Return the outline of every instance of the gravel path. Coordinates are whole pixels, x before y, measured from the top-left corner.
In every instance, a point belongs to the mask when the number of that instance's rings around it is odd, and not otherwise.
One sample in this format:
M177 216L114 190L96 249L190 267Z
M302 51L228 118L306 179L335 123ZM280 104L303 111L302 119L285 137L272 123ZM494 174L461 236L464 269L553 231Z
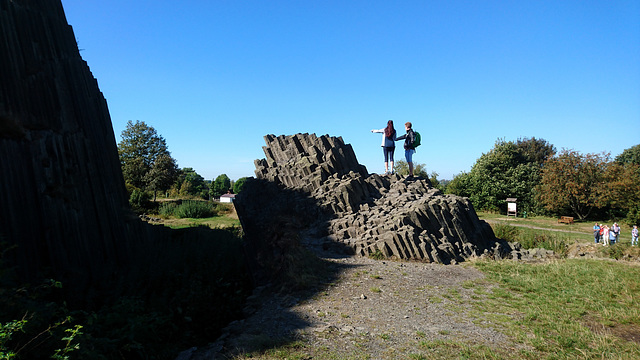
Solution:
M379 261L361 257L340 257L322 256L333 275L330 282L312 292L286 294L273 292L268 288L258 288L250 298L246 310L247 318L230 324L221 338L205 349L194 349L184 352L179 359L187 360L245 358L237 355L272 348L276 345L297 344L305 355L304 359L407 359L412 354L425 353L425 343L439 340L485 345L492 348L515 348L508 337L488 326L469 305L470 300L479 298L475 290L488 287L481 272L470 266L430 264L411 262Z

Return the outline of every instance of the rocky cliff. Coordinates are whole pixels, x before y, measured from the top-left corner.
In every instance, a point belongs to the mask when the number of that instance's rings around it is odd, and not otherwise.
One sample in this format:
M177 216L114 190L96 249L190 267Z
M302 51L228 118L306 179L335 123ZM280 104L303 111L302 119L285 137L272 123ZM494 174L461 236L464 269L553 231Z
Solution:
M274 237L272 229L280 232L279 239L283 238L285 233L297 237L308 245L363 256L375 255L389 258L410 259L449 264L477 256L501 254L507 251L496 239L489 225L478 218L469 199L445 194L432 187L428 179L415 178L411 180L395 175L368 174L365 167L358 163L353 149L340 138L326 135L318 137L314 134L298 134L290 136L265 135L264 159L256 160L256 179L248 182L243 192L235 200L249 244L254 248L270 248L264 244Z
M119 265L128 261L132 239L141 239L144 229L128 210L127 197L118 159L116 143L106 102L86 63L80 56L73 30L67 23L60 1L44 0L19 1L0 0L0 193L0 240L4 261L19 265L16 269L21 277L28 279L47 273L77 290L117 275Z

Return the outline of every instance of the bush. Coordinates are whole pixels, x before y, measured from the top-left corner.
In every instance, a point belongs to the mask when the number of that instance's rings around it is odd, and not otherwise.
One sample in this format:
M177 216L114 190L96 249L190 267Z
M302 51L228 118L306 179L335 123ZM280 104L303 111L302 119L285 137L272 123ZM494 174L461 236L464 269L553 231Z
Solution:
M129 203L134 212L141 214L152 208L152 202L151 204L152 195L149 193L135 188L131 194L129 199Z
M218 214L229 214L233 212L233 206L232 204L218 203L217 204L215 208Z
M518 242L525 249L542 248L553 251L557 254L562 255L566 253L567 246L567 242L557 234L547 234L540 231L533 231L529 229L520 229L511 225L497 224L493 224L492 227L497 238L510 242Z
M185 201L174 210L174 215L179 218L206 218L211 217L217 215L217 211L215 207L211 204L207 202L201 201Z
M492 226L495 236L500 239L510 242L514 242L519 241L520 234L520 230L513 226L501 224L493 224Z
M178 206L175 202L166 202L161 205L160 206L159 211L159 215L166 217L174 216L176 210Z
M520 244L526 249L541 248L554 251L557 255L566 255L567 246L565 241L556 235L536 234L531 234L527 236L522 236L520 240Z

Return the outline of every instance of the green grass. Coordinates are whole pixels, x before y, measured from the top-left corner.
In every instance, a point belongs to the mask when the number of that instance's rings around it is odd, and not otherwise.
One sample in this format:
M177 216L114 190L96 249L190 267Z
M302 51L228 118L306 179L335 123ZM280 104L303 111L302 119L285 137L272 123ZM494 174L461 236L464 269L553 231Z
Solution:
M520 217L508 217L504 215L488 212L478 211L477 214L480 219L492 223L509 224L507 225L532 227L549 230L556 230L566 232L576 232L581 234L574 234L574 236L578 236L582 239L593 241L592 230L595 220L580 220L574 217L574 223L570 224L558 223L555 217L536 216L524 218ZM598 219L598 223L608 224L610 226L615 222L619 223L621 227L622 240L630 243L630 237L631 227L625 224L619 219Z
M199 226L206 226L213 229L225 229L229 228L240 227L240 222L238 219L227 216L216 216L212 217L198 219L193 218L179 219L168 219L164 221L165 226L175 229L179 229L192 227Z
M528 264L509 261L477 262L473 265L484 272L491 283L495 284L485 297L473 302L477 315L490 320L499 329L530 349L520 353L520 358L571 359L575 358L598 359L602 358L629 359L640 358L640 343L624 340L640 336L640 267L609 261L575 260L562 260L541 264Z
M556 254L563 255L566 253L568 245L577 242L586 242L585 236L579 234L545 230L527 228L498 223L491 224L495 237L511 242L519 242L524 249L543 248L553 250Z

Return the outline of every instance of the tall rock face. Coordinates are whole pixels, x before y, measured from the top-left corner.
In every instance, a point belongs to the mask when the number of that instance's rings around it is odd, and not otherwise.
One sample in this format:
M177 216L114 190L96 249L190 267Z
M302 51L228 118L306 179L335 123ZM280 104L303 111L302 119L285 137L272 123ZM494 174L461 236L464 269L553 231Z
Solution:
M46 271L58 280L71 281L77 290L93 282L104 281L105 269L113 268L114 276L119 264L127 261L129 240L144 230L128 210L127 197L118 158L116 143L106 102L86 63L80 56L73 31L66 21L61 2L56 0L0 0L0 174L0 238L5 260L18 265L19 275L27 279L42 275Z
M368 174L364 166L359 165L351 147L338 137L297 134L290 136L265 136L264 159L256 161L256 179L247 182L243 191L236 199L236 207L244 228L248 245L259 255L267 250L278 252L279 241L266 245L271 239L293 234L308 245L364 256L379 255L389 258L410 259L449 264L477 256L490 255L503 251L488 224L478 219L469 199L451 195L445 195L431 186L428 179L406 179L396 175ZM274 237L274 230L280 234Z

